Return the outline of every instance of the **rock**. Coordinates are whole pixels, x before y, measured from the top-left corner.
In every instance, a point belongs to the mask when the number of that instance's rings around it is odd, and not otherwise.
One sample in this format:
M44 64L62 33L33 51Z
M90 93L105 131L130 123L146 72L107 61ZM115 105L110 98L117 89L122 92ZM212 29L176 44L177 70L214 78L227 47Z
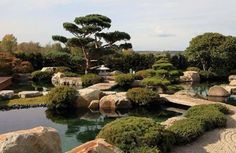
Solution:
M230 96L229 92L222 87L220 86L214 86L210 88L208 92L208 96L222 97L226 97Z
M2 97L4 99L9 99L13 98L14 94L14 91L12 90L4 90L0 91L0 97Z
M229 85L232 86L236 86L236 80L232 80Z
M64 74L60 72L56 73L55 73L52 78L51 81L54 86L55 86L59 85L60 81L60 79L64 77Z
M229 78L229 82L233 81L231 80L236 80L236 75L230 75Z
M79 108L83 107L88 108L89 104L90 106L91 101L96 100L100 100L100 98L102 94L103 93L99 90L95 89L91 89L85 88L86 89L82 89L78 90L79 94L79 96L76 103L76 107Z
M18 95L20 98L28 98L42 96L42 93L38 91L21 91L23 92L19 92Z
M173 117L168 119L160 124L165 126L165 128L169 128L171 126L177 121L182 120L187 118L183 116L176 116L178 117Z
M128 109L132 108L132 106L131 102L127 99L126 94L126 92L122 92L112 95L105 96L100 100L99 107L103 109Z
M8 133L0 135L0 152L3 153L60 153L62 152L61 148L61 144L60 137L56 130L52 128L46 127L37 127L32 129L19 131Z
M182 95L194 98L202 98L199 94L192 92L188 90L182 90L177 92L173 95L180 96L184 96Z
M78 88L82 88L82 82L80 77L65 77L64 73L59 72L55 74L54 74L51 80L52 84L55 86L63 86L67 85L68 86L76 86Z
M116 75L123 74L123 72L116 70L111 72L110 71L110 75L115 76Z
M115 91L102 91L102 92L104 96L117 94L117 92Z
M89 109L94 110L98 110L99 108L99 100L94 100L92 101L91 101L90 105L88 107Z
M107 81L109 82L102 83L98 83L93 85L87 88L92 89L98 89L102 91L105 91L110 90L114 88L119 84L114 81Z
M108 143L103 139L95 139L97 140L93 140L79 146L80 147L75 148L70 151L66 152L69 153L123 153L123 151L122 151L118 148Z
M40 70L43 72L47 71L50 72L54 72L56 68L54 67L44 67Z
M227 92L228 90L228 93L232 94L236 94L236 86L225 85L221 85L221 87L223 87Z
M187 71L183 72L184 74L184 75L180 77L180 81L183 82L199 82L200 80L200 76L198 72L196 71Z

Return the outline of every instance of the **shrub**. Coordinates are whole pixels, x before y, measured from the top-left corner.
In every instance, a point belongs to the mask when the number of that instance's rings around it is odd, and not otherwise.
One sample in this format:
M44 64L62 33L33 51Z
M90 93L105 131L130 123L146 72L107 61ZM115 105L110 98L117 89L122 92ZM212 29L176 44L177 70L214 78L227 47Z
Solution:
M116 83L117 82L119 86L123 87L127 87L131 85L135 79L135 76L132 74L120 74L119 76L118 74L115 78Z
M175 122L172 126L167 129L171 131L175 134L176 138L176 144L186 144L193 141L194 140L198 137L203 134L204 130L203 126L201 121L197 120L187 119L183 119L185 120L180 120Z
M83 86L86 87L90 86L94 84L102 82L103 78L98 75L94 74L90 73L92 74L86 74L81 77L82 83Z
M162 69L169 70L175 69L175 67L170 63L160 63L158 64L154 64L153 67L154 70Z
M184 89L182 86L178 85L168 85L167 88L168 91L171 91L176 92Z
M46 71L42 71L38 70L39 71L35 71L32 73L31 74L33 81L39 82L40 81L51 82L51 79L53 75L53 72Z
M146 86L165 86L170 84L170 81L166 79L162 79L158 77L150 77L152 78L147 78L143 80L142 81L141 83Z
M113 144L126 152L130 152L137 147L141 147L145 146L150 147L158 147L163 152L168 152L174 142L174 137L172 133L166 130L160 125L153 120L149 118L137 117L128 117L124 118L118 119L112 122L111 122L104 126L97 136L97 138L103 138L110 143Z
M63 72L61 73L66 72L70 72L72 70L68 67L56 67L55 69L55 73L59 72Z
M164 76L170 75L168 74L170 73L166 70L162 69L158 69L157 71L156 69L156 74L161 77Z
M226 125L227 120L225 116L221 111L225 111L222 106L216 105L197 105L199 106L194 106L187 110L185 116L192 119L201 121L203 123L204 127L205 130L209 130L220 127L225 127Z
M138 79L142 80L142 79L155 76L156 75L156 71L151 69L147 69L149 70L143 70L139 71L135 74L135 78Z
M200 74L200 78L203 80L205 80L216 77L217 75L215 73L208 71L200 71L199 74Z
M147 105L152 103L158 100L159 96L160 95L155 92L149 89L143 88L134 88L129 90L128 90L127 94L127 98L133 102L138 105Z
M71 72L64 72L64 76L67 77L79 77L79 74Z
M55 109L55 110L59 109L60 110L65 109L69 109L74 107L75 101L76 101L78 92L73 88L64 86L60 86L62 87L57 87L51 90L48 95L47 97L48 101L48 107L51 109Z
M197 67L189 67L185 70L190 71L195 71L200 72L201 70Z
M152 147L145 146L141 147L138 147L132 150L131 153L160 153L160 150L156 147Z

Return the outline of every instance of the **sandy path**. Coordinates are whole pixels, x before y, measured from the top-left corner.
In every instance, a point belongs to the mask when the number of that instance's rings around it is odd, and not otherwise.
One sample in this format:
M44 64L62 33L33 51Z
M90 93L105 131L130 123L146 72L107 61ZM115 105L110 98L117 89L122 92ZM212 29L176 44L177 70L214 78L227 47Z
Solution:
M227 128L221 129L216 129L212 131L206 133L202 136L192 143L187 145L175 147L173 148L172 153L236 153L236 113L232 115L229 115L228 117L227 124Z

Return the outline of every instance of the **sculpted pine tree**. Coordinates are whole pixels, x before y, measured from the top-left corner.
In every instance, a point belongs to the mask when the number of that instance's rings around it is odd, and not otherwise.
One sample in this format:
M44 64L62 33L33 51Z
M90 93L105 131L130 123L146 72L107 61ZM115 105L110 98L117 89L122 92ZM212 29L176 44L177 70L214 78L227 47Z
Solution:
M126 41L130 40L130 35L124 32L114 31L116 32L101 32L105 29L109 29L111 26L111 19L105 16L97 14L90 14L92 15L88 15L80 17L76 17L73 24L68 22L63 23L63 26L65 30L70 32L74 37L70 38L67 38L63 36L54 35L52 38L54 41L58 41L64 44L68 47L78 47L82 50L85 61L85 73L88 73L88 71L91 66L91 61L90 52L93 50L102 51L100 50L106 49L113 46L116 42L121 41L125 41L125 43L118 46L120 48L132 48L132 45L130 43L126 43Z

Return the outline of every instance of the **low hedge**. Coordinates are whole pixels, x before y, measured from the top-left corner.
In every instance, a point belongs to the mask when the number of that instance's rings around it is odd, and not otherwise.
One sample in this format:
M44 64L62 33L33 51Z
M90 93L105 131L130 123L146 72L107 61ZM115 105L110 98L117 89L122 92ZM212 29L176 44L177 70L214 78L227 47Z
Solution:
M135 77L136 79L141 80L145 78L152 77L156 75L156 71L152 69L146 69L148 70L143 70L136 72Z
M74 108L75 103L77 98L78 93L77 90L71 87L64 86L60 86L52 89L47 96L48 106L49 109L60 110L67 110L73 108Z
M137 105L143 106L144 105L148 105L155 102L159 99L159 95L158 93L151 90L152 89L140 88L131 88L133 89L129 89L127 93L127 97L129 100Z
M160 153L160 150L156 147L152 147L145 146L141 147L138 147L132 150L131 153Z
M172 131L175 135L176 139L176 144L186 144L190 142L191 142L204 133L204 130L202 122L197 120L187 119L183 119L185 120L180 120L175 122L168 130Z
M166 79L164 79L157 77L150 77L152 78L147 78L141 81L141 84L147 86L166 86L170 84L170 81Z
M35 71L31 73L31 74L33 81L37 82L42 81L47 82L51 82L51 79L53 75L53 72L46 71L42 71L38 70L39 71Z
M158 147L161 151L162 152L169 152L173 143L175 141L173 133L166 130L152 119L143 117L124 117L126 118L116 119L117 120L111 122L104 126L97 136L97 138L102 138L126 152L130 152L135 149L141 147L145 146L153 148L154 147Z
M87 87L92 85L95 84L99 83L103 81L102 77L96 74L91 74L93 73L89 74L86 74L81 77L83 87Z
M128 87L132 84L135 79L135 75L131 74L120 74L115 77L115 81L117 82L119 86L124 87Z

